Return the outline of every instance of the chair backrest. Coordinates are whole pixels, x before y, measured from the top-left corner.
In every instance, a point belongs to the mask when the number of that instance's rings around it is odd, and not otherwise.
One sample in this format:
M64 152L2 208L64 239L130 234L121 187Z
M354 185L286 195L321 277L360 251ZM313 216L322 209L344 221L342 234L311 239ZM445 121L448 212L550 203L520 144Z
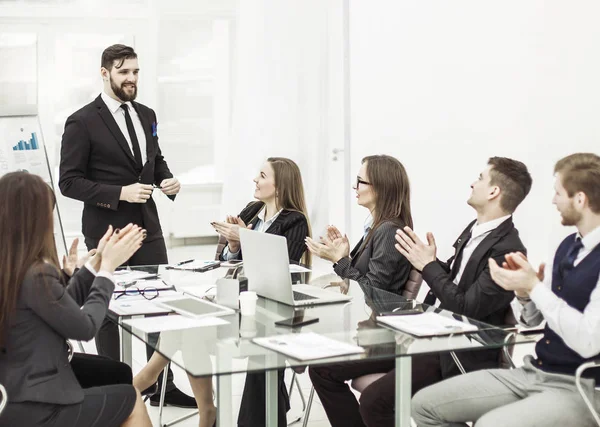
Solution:
M219 238L217 246L214 261L219 261L220 260L220 256L224 248L227 244L227 240L224 236L220 235L219 234Z
M413 268L411 268L408 279L405 285L405 287L402 293L402 296L409 299L416 299L418 295L420 289L423 282L423 278L420 272Z
M1 415L8 402L8 396L6 390L2 384L0 384L0 415Z

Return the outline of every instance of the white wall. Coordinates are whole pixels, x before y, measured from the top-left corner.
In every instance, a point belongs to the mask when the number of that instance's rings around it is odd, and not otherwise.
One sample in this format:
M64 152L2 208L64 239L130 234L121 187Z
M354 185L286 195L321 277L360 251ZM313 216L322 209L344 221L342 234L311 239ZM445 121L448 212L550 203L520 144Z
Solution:
M352 161L358 171L363 155L378 153L392 154L403 162L411 178L413 214L417 233L434 232L443 257L451 255L451 244L475 213L465 203L470 193L470 185L491 155L512 157L527 163L534 180L532 191L515 215L515 222L534 262L545 260L568 230L561 226L558 214L551 204L554 162L563 156L576 151L598 151L600 100L600 3L593 1L506 0L498 2L476 0L444 2L380 0L376 2L351 1L350 14L352 129ZM352 236L357 240L366 213L356 206L352 212Z

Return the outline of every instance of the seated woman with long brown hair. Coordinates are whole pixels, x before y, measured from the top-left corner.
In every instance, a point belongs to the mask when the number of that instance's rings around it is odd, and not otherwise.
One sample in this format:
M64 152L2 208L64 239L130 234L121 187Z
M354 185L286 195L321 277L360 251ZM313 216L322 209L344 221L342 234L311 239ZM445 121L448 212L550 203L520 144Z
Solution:
M0 178L0 254L0 381L7 389L9 401L0 419L0 426L39 426L82 427L100 425L105 427L132 426L151 427L151 423L139 392L130 384L107 385L83 389L78 381L68 360L67 339L92 340L107 313L108 305L114 289L113 271L137 251L145 237L145 231L131 224L119 231L110 227L100 242L97 252L87 265L77 271L65 287L62 280L54 238L53 213L55 202L53 190L38 176L24 172L12 172Z
M362 286L371 286L401 295L409 277L411 266L410 262L395 249L395 234L397 229L402 229L406 226L413 228L413 223L410 204L410 186L408 177L404 167L396 158L385 155L372 155L364 158L358 174L355 187L357 203L369 210L372 221L367 222L361 239L352 251L347 237L334 226L328 227L327 235L319 242L307 237L306 241L309 251L321 258L334 262L334 272L342 278L356 281Z
M215 229L226 242L219 255L220 260L242 259L239 235L239 227L248 228L256 231L280 235L286 237L290 261L298 263L303 260L305 264L310 264L310 254L305 250L304 239L311 234L306 207L301 173L295 162L287 158L273 157L267 159L254 181L256 185L254 196L257 200L250 203L236 216L228 216L224 222L212 222ZM256 409L265 407L265 388L264 375L249 373L246 378L238 422L240 427L265 425L265 411ZM190 376L189 380L200 411L200 427L211 426L216 418L216 410L213 401L212 377L195 378ZM169 361L155 351L150 361L134 379L134 383L139 389L144 389L154 383ZM289 398L283 380L283 369L279 374L279 426L286 426L286 413L289 408ZM207 353L196 346L193 357L200 358L193 363L211 363ZM181 340L184 363L186 359L185 340Z

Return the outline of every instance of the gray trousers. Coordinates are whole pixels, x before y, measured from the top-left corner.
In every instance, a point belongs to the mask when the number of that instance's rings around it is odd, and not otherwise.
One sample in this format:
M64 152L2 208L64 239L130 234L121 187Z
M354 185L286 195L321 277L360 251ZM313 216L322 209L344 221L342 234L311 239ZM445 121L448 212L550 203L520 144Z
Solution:
M449 427L464 427L466 422L474 422L474 427L498 427L513 426L532 427L536 426L551 427L563 427L567 426L592 427L596 426L595 421L577 390L573 376L546 373L533 366L531 356L527 356L523 367L510 370L500 369L476 371L451 378L424 389L417 393L412 399L412 416L418 427L444 426ZM582 383L590 400L595 404L596 410L600 411L600 391L594 389L594 381L586 378Z

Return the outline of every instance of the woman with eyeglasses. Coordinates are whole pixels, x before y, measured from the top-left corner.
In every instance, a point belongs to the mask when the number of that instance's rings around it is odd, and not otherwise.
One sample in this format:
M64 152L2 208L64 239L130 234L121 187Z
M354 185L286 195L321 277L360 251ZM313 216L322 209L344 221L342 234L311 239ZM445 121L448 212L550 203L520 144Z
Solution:
M395 234L397 229L407 226L413 228L413 224L410 205L410 186L408 177L404 167L396 158L385 155L374 155L363 158L355 186L357 203L368 210L372 219L365 224L363 236L352 251L347 237L334 226L328 227L326 236L317 241L307 237L306 244L311 253L321 258L334 262L334 272L342 278L357 281L361 287L371 286L395 293L401 294L409 277L411 266L407 259L395 250Z
M125 426L151 427L151 422L140 394L131 384L114 384L86 388L70 363L66 339L90 340L94 337L107 313L110 299L114 289L113 272L139 249L145 236L145 231L131 224L121 230L113 231L111 226L99 243L96 254L70 278L65 286L59 263L54 237L53 211L55 203L54 193L41 177L25 172L13 172L0 177L0 258L0 381L8 392L9 402L0 418L0 426L38 426L83 427L93 425L110 427ZM97 369L103 369L103 358L97 356Z

